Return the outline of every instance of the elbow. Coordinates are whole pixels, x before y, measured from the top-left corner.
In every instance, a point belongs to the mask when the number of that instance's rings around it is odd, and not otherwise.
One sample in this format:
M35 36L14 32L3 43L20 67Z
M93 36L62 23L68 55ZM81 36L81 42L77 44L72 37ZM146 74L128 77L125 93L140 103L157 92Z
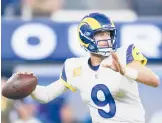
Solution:
M155 76L155 77L151 79L151 85L154 87L158 87L160 84L160 80L158 76Z

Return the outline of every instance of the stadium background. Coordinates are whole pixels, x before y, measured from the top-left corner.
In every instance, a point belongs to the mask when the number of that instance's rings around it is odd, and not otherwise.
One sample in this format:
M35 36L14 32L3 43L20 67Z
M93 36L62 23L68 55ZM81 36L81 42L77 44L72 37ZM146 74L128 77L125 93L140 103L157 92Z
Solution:
M78 22L82 17L91 12L102 12L111 17L115 22L118 32L118 46L125 45L133 43L140 48L143 53L148 59L148 67L158 74L162 82L162 0L84 0L81 1L71 0L1 0L2 32L2 36L1 41L2 45L1 56L2 54L1 83L2 87L6 81L14 72L23 71L30 71L37 75L39 79L39 85L47 85L59 78L62 65L66 58L82 56L87 55L85 51L81 49L77 40L76 30ZM1 113L2 123L24 123L26 119L27 123L38 122L47 123L70 123L74 122L83 123L90 123L90 117L87 107L82 102L79 94L68 91L60 97L47 104L41 104L29 97L22 100L13 101L2 97L1 102ZM162 87L161 85L156 89L139 84L140 95L146 112L146 123L162 123Z

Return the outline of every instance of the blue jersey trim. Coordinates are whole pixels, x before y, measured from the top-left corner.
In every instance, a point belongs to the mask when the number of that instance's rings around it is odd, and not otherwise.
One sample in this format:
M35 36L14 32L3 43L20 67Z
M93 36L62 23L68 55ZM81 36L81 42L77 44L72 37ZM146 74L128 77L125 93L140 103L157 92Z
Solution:
M65 69L65 63L63 66L61 78L66 82L67 82L67 79Z
M94 71L97 71L99 69L100 65L94 66L91 64L91 61L89 57L88 63L89 67Z
M132 44L128 46L130 47L127 48L126 59L126 64L128 64L134 60L132 53L133 47L135 45Z

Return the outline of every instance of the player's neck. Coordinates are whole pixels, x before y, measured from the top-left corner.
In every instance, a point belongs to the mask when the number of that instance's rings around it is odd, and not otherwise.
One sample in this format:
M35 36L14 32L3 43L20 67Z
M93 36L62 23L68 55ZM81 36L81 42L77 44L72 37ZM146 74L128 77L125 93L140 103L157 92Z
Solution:
M100 65L100 64L105 57L104 57L100 55L94 54L89 55L91 56L90 59L91 59L91 63L93 66L97 66Z

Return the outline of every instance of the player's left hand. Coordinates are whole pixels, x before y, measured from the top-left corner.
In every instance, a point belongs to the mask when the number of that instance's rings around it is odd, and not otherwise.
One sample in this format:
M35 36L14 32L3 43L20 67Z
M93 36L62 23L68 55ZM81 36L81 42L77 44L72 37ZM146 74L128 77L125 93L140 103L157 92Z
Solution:
M102 65L103 67L112 69L113 70L120 73L120 74L124 75L124 66L121 64L117 55L115 52L111 52L112 57L113 61L112 59L112 64L111 65L105 64Z

